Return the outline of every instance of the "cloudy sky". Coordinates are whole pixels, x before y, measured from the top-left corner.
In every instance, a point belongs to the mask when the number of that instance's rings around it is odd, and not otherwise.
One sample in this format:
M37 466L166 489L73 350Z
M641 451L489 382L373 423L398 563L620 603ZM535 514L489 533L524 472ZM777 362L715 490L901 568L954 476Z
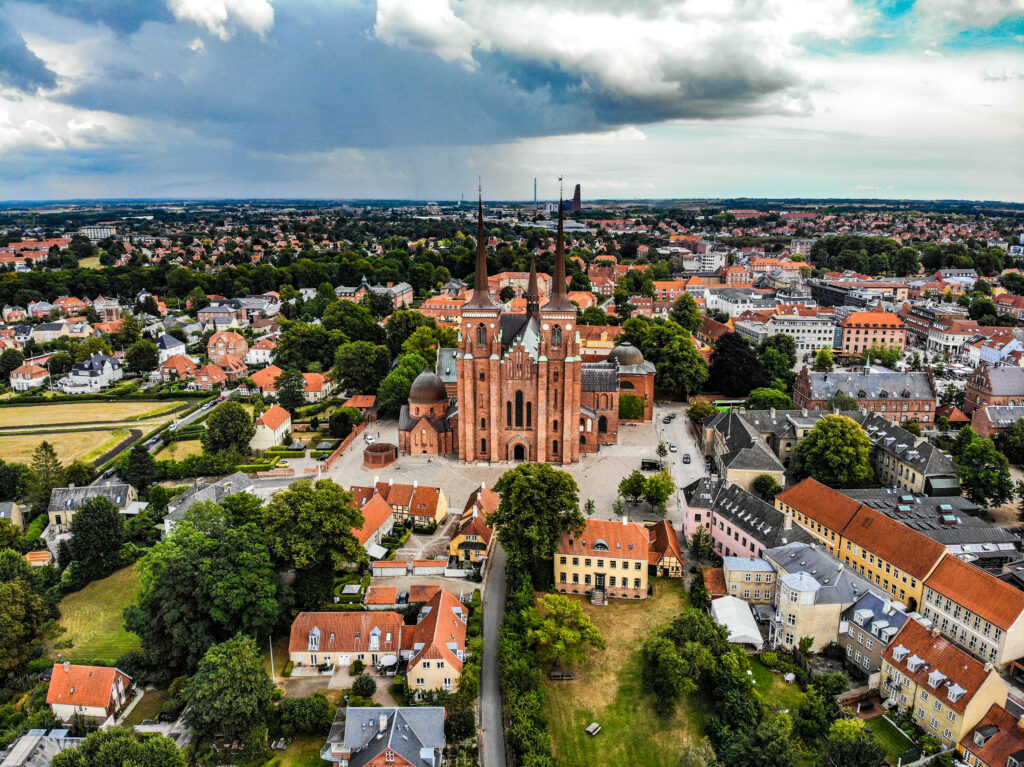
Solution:
M376 0L0 0L0 200L133 197L374 197L448 199L473 195L480 175L488 198L529 199L536 176L542 198L557 194L556 177L583 184L584 197L800 196L958 198L1024 201L1024 0Z

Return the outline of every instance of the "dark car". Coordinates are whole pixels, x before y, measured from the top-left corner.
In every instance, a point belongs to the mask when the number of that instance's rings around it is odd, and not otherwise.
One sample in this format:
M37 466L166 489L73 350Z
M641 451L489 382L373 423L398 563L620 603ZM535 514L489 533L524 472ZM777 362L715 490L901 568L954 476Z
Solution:
M646 471L659 471L663 468L663 464L660 460L652 459L641 459L641 470Z
M402 591L398 596L396 602L398 604L407 604L409 600L409 593L406 591Z
M691 463L691 459L689 454L688 453L683 455L682 462L685 464L689 464Z
M102 478L109 478L115 474L117 468L109 468L103 473Z
M670 418L667 416L662 419L663 424L667 424L671 423L671 418Z

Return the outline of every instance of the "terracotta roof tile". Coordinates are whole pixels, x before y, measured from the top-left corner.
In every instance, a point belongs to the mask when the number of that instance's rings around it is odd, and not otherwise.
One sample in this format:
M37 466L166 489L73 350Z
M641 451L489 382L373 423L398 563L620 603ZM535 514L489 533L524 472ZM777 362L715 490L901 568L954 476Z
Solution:
M719 568L703 567L702 574L707 591L712 597L728 595L728 591L723 569Z
M982 763L996 767L1004 767L1008 762L1008 757L1024 751L1024 730L1021 726L1017 717L998 704L993 704L982 720L959 742L961 746L979 759ZM974 743L974 733L986 727L995 727L999 731L990 735L984 746L979 746Z
M414 603L419 602L427 602L440 590L440 586L433 584L414 584L409 587L409 601Z
M353 533L360 544L364 544L393 514L392 508L378 495L373 495L366 503L359 507L364 519L363 525L357 529L353 529Z
M681 551L677 532L668 520L663 520L649 528L650 543L651 549L663 556L671 554L682 564L684 560Z
M289 412L280 406L275 404L262 414L256 421L256 425L263 425L275 431L290 418Z
M811 478L807 478L776 496L776 507L781 502L809 516L834 531L842 531L854 516L861 504L837 491Z
M940 543L867 506L863 506L841 533L844 537L920 580L924 579L946 552L945 547Z
M557 547L558 554L579 554L584 555L605 554L611 558L641 559L647 562L649 550L649 535L646 528L641 523L629 522L623 523L618 521L587 519L584 531L579 535L563 533ZM607 550L593 548L598 541L603 541L607 546Z
M926 586L954 601L1005 631L1010 629L1019 619L1024 610L1024 593L984 571L954 556L945 556L925 582Z
M59 663L54 665L47 695L47 703L105 708L111 703L113 686L120 676L126 689L131 684L131 678L116 668L97 666L89 666Z
M370 586L366 591L364 602L367 605L381 605L385 604L390 605L396 603L397 595L397 588L390 586Z
M304 652L308 650L310 633L315 629L319 630L320 635L318 652L369 652L371 632L376 629L380 631L379 652L396 652L400 649L404 619L399 613L388 611L366 611L362 612L300 612L292 623L288 652ZM386 638L390 632L391 639Z

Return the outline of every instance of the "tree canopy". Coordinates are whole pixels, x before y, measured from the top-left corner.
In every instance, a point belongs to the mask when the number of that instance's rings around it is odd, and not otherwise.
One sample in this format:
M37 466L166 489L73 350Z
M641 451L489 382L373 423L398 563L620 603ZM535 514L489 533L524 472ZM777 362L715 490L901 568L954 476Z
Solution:
M762 363L756 351L745 338L736 333L722 333L711 356L708 384L712 390L732 397L745 396L754 389L764 387L768 382Z
M874 476L869 460L871 445L866 432L853 420L845 416L831 414L823 417L808 433L797 449L800 459L800 469L804 474L830 486L842 487L866 482Z
M202 437L202 443L205 450L211 453L227 450L234 450L244 454L249 452L249 443L255 433L253 419L241 404L232 400L228 400L215 407L206 420L206 430Z

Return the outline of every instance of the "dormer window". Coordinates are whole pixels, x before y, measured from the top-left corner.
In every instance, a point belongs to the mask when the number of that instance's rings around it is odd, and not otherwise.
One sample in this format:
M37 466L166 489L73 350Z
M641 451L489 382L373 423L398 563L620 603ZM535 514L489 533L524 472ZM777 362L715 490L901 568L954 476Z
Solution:
M916 672L920 668L924 660L915 655L913 655L908 659L907 664L908 669L912 672Z
M902 662L905 657L909 654L909 650L903 646L900 645L893 649L893 656L896 661Z
M605 551L605 552L610 550L609 545L603 539L599 539L594 542L593 547L593 551Z
M928 679L928 683L932 688L936 688L946 678L943 673L936 669L929 673Z
M315 651L319 649L320 631L316 626L309 632L308 643L308 649L311 651Z

